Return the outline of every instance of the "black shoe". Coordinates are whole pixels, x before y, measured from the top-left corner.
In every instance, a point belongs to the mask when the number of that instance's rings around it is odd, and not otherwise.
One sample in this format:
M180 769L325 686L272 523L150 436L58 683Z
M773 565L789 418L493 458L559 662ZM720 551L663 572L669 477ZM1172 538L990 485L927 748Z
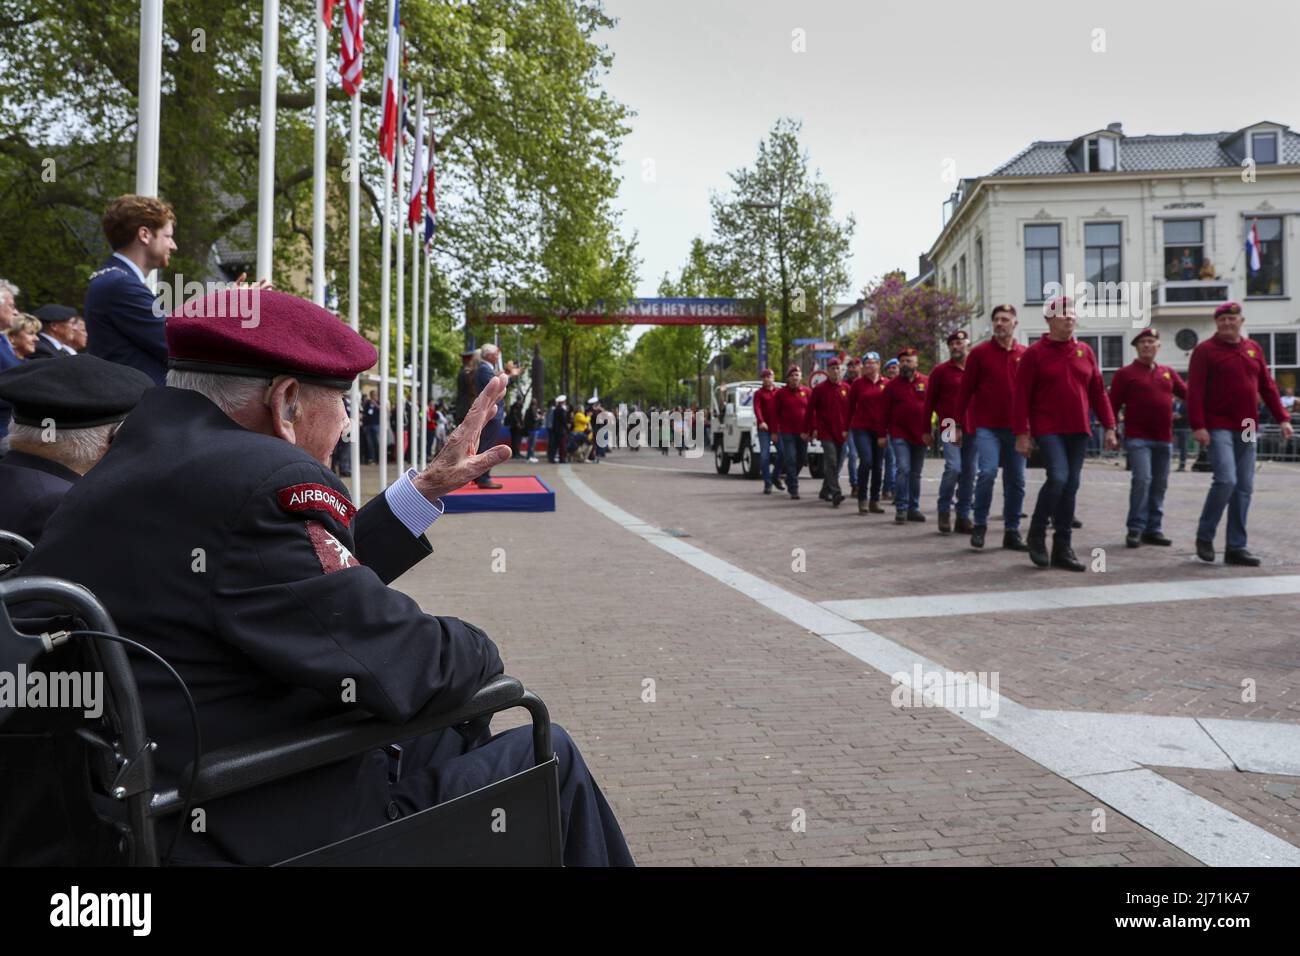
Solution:
M954 532L961 534L968 534L972 532L974 527L969 517L957 517L954 527Z
M1047 550L1045 532L1038 532L1030 531L1026 541L1027 551L1031 560L1037 567L1046 568L1051 565L1051 559Z
M768 495L772 493L772 486L765 486L763 490L763 494Z
M919 511L914 510L906 513L906 519L908 522L923 523L926 521L925 515Z
M1003 549L1020 552L1024 552L1029 549L1022 539L1018 530L1004 530L1004 536L1002 545Z
M1126 547L1134 549L1138 548L1142 542L1142 537L1139 533L1131 531L1127 533L1125 540Z
M987 525L974 525L971 530L970 543L973 548L982 549L985 543L985 537L987 529Z
M1215 552L1213 542L1199 539L1196 542L1196 554L1203 562L1212 563L1215 561Z
M858 488L856 484L851 484L850 497L856 498L858 493Z
M791 500L800 500L800 495L796 492L791 492L789 496Z
M1077 518L1072 520L1071 527L1074 529L1079 529L1083 527L1083 523Z
M1050 561L1052 567L1078 572L1086 572L1086 566L1080 562L1070 546L1066 544L1054 543Z
M1254 555L1246 549L1227 550L1225 551L1224 562L1226 564L1253 567L1257 567L1261 565L1261 559Z
M938 517L938 531L942 534L949 534L953 531L951 513L940 513Z
M1154 532L1146 532L1141 535L1141 542L1147 544L1161 546L1170 546L1173 542L1159 531Z
M819 499L825 501L830 501L830 495L827 491L823 490L819 492Z
M838 508L845 499L845 496L841 493L837 493L832 496L831 501L832 507Z
M896 524L905 524L907 521L907 517L906 513L901 511L897 511L894 520Z
M778 481L773 481L773 486L780 491L786 491L786 486L784 481Z

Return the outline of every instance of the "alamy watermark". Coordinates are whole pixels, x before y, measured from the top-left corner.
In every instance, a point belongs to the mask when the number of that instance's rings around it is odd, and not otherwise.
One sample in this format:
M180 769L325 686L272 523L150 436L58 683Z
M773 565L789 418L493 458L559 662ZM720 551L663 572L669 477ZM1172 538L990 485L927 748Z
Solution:
M28 671L25 664L19 663L15 672L0 670L0 709L55 708L81 709L86 719L97 719L103 714L103 672Z
M890 696L891 704L896 708L915 707L955 709L971 707L978 709L981 717L991 718L997 716L1000 698L998 691L1001 672L956 672L945 670L924 670L919 662L914 665L912 673L898 672L891 675L891 684L896 685Z
M238 318L242 328L256 328L260 323L260 298L262 289L258 285L238 283L186 281L182 273L177 273L170 284L160 284L152 309L156 317L163 318L184 307L185 314L202 318Z
M1147 281L1127 281L1094 283L1090 281L1079 281L1073 273L1066 273L1064 283L1053 281L1044 284L1044 298L1047 302L1063 295L1072 299L1077 317L1084 318L1129 319L1133 329L1149 327L1154 283Z
M638 409L630 412L626 404L619 404L617 414L606 410L598 413L595 420L597 425L594 440L598 447L682 448L686 458L699 458L705 453L704 414L694 413L692 422L683 412L653 410L647 413Z

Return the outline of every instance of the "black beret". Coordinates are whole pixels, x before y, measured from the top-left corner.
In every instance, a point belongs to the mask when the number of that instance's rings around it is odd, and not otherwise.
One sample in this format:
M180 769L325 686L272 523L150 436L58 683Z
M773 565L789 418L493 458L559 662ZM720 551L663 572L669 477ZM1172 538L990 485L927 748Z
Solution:
M55 361L26 362L0 373L0 398L12 404L14 423L39 427L52 419L57 428L72 429L85 428L121 421L154 383L148 375L131 367L110 362L88 354L79 354Z
M77 310L67 306L55 304L48 304L37 309L32 315L44 324L66 321L75 317L79 314Z

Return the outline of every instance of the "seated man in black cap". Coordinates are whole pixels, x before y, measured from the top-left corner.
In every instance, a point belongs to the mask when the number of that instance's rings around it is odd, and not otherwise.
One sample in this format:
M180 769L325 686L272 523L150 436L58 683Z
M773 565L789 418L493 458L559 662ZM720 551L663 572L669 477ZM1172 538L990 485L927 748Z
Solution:
M40 540L45 524L72 485L104 456L120 423L153 384L146 374L84 354L65 362L28 362L0 373L0 398L13 406L13 422L10 426L11 451L0 463L0 529L14 532L34 543Z
M74 324L78 317L77 310L67 306L52 304L43 306L35 311L34 317L41 321L42 328L35 350L29 359L39 359L55 357L65 357L78 354L75 344L77 336Z
M476 453L479 434L505 388L504 376L491 380L438 457L421 473L412 468L358 511L325 463L348 423L342 400L356 375L376 362L375 348L324 309L284 292L229 290L192 300L167 319L168 385L146 393L96 470L72 489L21 571L63 577L88 587L108 607L122 633L144 643L174 666L195 696L205 750L246 742L360 708L392 722L405 722L431 703L440 709L458 706L503 669L496 647L480 629L454 618L433 616L389 583L432 551L424 532L441 513L439 499L509 456L506 445ZM390 783L388 755L376 751L206 804L204 832L187 829L171 860L272 864L466 793L532 766L531 733L523 726L485 740L459 728L407 742L396 783ZM554 726L566 865L631 864L618 824L571 738ZM172 783L190 760L192 736L185 708L164 670L137 657L135 670L161 777Z

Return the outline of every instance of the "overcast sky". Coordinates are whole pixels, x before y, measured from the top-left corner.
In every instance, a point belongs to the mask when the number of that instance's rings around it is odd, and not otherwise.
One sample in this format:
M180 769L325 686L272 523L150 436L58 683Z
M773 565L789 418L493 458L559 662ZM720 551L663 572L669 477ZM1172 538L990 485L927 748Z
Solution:
M954 187L943 178L945 160L952 160L958 178L984 175L1037 139L1069 139L1119 120L1128 134L1226 131L1265 119L1300 128L1300 68L1294 52L1300 33L1300 0L1153 3L1105 0L1064 4L1053 0L980 2L867 0L606 0L606 9L621 22L604 36L616 59L606 87L636 113L622 151L624 179L620 195L626 232L637 231L642 262L638 295L653 296L663 272L680 270L693 235L710 235L709 190L728 187L727 171L752 164L758 143L780 115L802 120L804 145L836 195L836 215L854 214L858 224L852 248L850 301L868 281L898 266L915 275L917 254L929 248L941 225L941 204ZM807 52L793 52L794 30L803 30ZM647 160L653 160L653 182L643 178Z

